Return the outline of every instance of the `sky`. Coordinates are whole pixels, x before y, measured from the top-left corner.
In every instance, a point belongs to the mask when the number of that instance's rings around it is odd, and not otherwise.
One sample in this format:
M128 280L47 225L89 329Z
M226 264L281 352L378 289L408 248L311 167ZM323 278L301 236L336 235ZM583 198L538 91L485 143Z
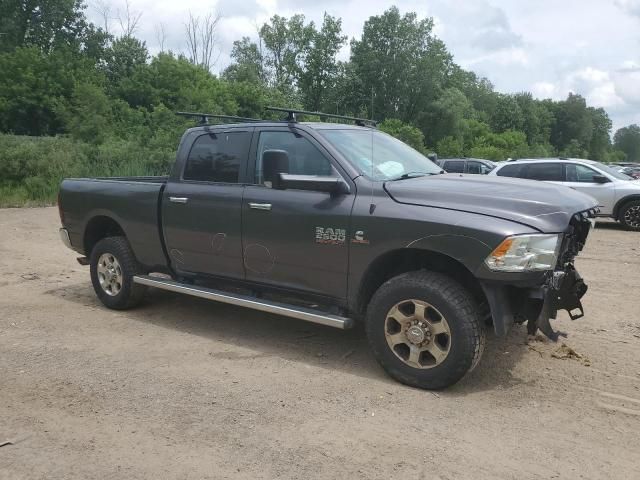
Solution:
M459 65L489 79L498 91L506 93L529 91L537 98L565 99L570 91L585 96L589 105L606 109L613 122L613 131L632 123L640 124L640 0L397 0L393 2L376 0L170 0L129 0L130 11L142 13L135 36L145 41L151 53L159 51L158 29L161 24L166 32L165 48L176 52L185 51L185 23L190 13L203 16L217 10L222 16L217 33L218 41L217 61L214 70L221 71L228 65L233 41L245 36L257 39L257 29L273 15L289 16L298 13L320 25L324 12L342 18L344 34L351 38L359 38L364 23L370 16L380 14L394 3L402 13L413 11L421 18L434 17L434 33L443 40ZM125 0L96 0L110 8L110 30L117 35L119 26L116 17L125 10ZM100 8L89 0L88 17L96 23L103 24ZM340 53L340 59L349 59L348 43Z

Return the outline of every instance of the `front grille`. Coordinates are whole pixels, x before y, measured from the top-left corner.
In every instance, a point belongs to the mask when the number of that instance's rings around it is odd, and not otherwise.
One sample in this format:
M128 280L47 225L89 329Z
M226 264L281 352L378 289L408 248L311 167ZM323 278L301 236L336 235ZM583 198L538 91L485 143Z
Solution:
M590 219L595 218L599 212L599 208L593 208L574 214L564 235L559 257L558 266L562 267L568 263L572 262L578 254L583 249L592 225Z

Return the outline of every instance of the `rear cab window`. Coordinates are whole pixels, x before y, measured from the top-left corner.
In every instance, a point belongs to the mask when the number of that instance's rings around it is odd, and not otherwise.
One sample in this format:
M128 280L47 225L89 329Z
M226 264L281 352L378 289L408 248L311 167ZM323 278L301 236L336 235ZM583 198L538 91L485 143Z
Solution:
M188 181L194 181L224 183L240 183L240 173L247 160L251 142L251 132L245 131L221 131L219 132L209 132L197 137L191 148L185 164L182 179Z

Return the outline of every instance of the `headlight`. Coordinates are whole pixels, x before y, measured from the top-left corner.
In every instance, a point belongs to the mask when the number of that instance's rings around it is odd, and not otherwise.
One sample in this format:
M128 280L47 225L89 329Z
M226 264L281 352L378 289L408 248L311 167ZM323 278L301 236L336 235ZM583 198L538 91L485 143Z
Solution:
M485 263L491 270L507 272L541 271L554 269L557 262L561 239L561 234L533 234L531 235L521 235L508 237L486 258Z

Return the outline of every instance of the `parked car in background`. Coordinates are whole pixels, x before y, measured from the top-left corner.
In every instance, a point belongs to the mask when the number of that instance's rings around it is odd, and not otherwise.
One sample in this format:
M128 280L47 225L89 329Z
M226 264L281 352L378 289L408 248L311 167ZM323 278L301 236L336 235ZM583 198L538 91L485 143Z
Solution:
M496 164L490 160L471 158L445 158L441 159L438 159L436 163L444 169L448 173L458 173L481 174L487 174L495 168Z
M524 159L501 163L489 175L512 177L543 181L564 185L594 197L599 203L600 211L599 216L610 217L620 222L629 230L640 231L640 184L631 177L620 172L614 168L592 160L556 158L546 159Z
M640 179L640 166L630 166L626 167L619 167L618 171L635 179Z
M614 162L610 164L613 165L623 167L640 167L640 163L634 162Z

